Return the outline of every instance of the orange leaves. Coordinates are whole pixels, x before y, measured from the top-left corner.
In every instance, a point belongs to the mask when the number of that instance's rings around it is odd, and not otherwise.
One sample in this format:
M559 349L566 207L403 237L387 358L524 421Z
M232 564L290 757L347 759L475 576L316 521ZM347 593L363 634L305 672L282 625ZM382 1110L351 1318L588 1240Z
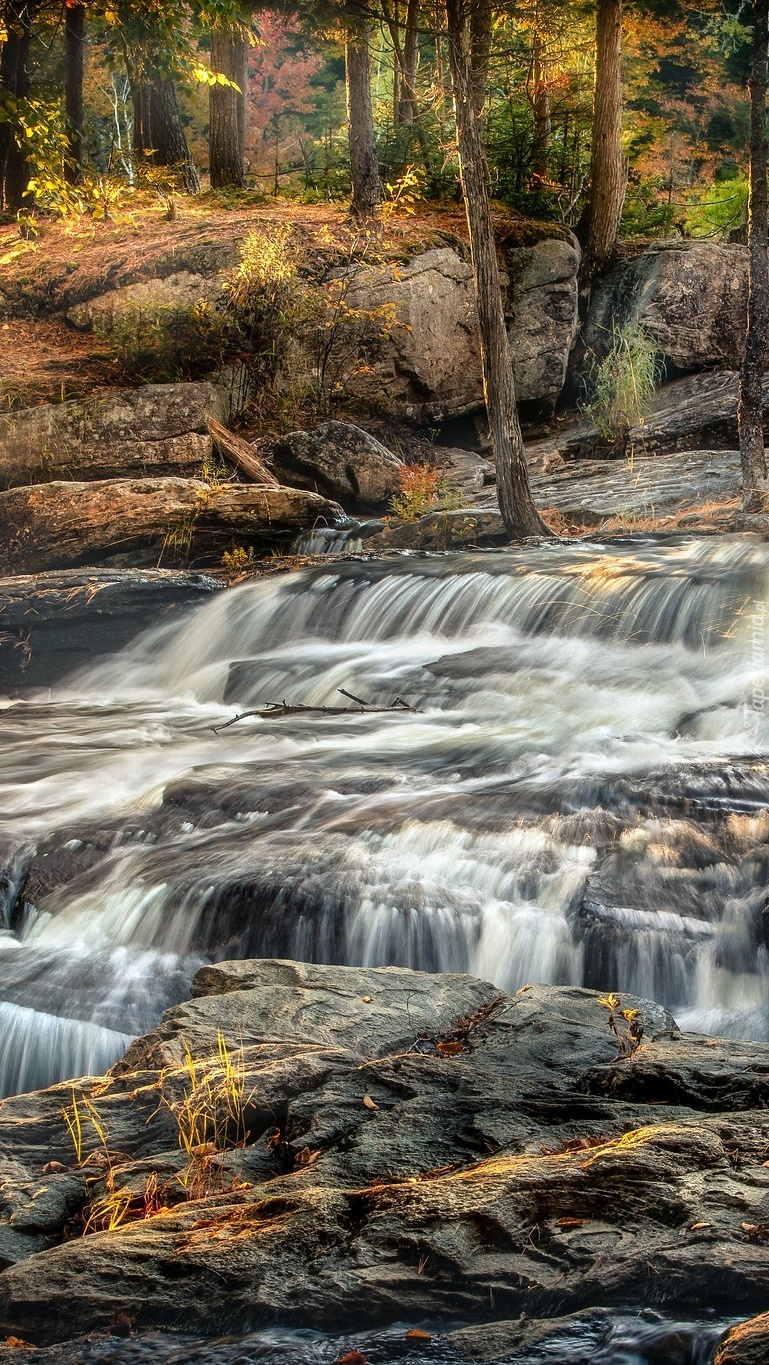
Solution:
M366 1108L371 1111L377 1111L379 1107L370 1095L366 1094L363 1098L363 1103Z
M438 1054L444 1056L452 1056L460 1054L464 1051L464 1046L462 1042L458 1040L448 1040L446 1041L437 1041L435 1050Z

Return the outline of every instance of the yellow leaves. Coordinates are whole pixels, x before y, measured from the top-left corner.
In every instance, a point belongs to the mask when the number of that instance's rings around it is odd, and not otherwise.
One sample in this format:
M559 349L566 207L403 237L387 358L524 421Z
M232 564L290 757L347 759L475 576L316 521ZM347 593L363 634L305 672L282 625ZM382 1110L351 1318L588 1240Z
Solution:
M610 994L600 999L599 1004L605 1008L612 1011L616 1010L621 1003L620 997L613 993Z
M222 73L213 71L209 68L201 64L193 64L190 73L193 79L199 83L211 87L222 86L233 90L242 95L241 87Z
M5 1343L7 1347L13 1348L32 1349L37 1349L34 1344L15 1336L8 1336Z
M369 994L362 997L362 1002L368 1004L372 1003L372 998Z

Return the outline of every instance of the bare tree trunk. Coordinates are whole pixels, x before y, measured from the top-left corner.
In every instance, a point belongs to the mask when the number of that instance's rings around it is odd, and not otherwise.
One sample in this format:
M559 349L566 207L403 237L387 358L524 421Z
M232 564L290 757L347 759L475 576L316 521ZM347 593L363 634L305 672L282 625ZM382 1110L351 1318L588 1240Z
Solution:
M28 98L30 91L29 61L32 12L33 6L25 0L12 0L6 7L7 32L0 57L0 88L19 101ZM9 120L0 124L0 203L2 208L14 212L22 208L30 176L22 132Z
M453 84L462 183L471 244L479 319L484 389L497 471L497 485L500 509L510 539L549 533L532 502L529 479L516 402L512 359L505 323L483 145L481 114L483 100L478 78L479 64L472 61L471 31L484 32L480 14L475 30L469 22L468 7L487 10L489 0L446 0L448 42Z
M396 48L396 58L399 64L400 83L398 107L398 123L403 124L413 124L418 115L417 88L417 75L419 62L418 27L419 22L420 0L408 0L402 44Z
M69 150L69 158L65 167L65 177L70 184L77 184L82 177L83 141L83 92L85 45L85 4L76 4L67 7L65 17L65 109Z
M370 51L370 22L361 12L357 4L349 4L348 10L349 23L346 42L346 68L350 158L352 189L352 213L362 221L376 216L382 199L372 106Z
M750 137L749 256L749 290L746 347L740 379L738 421L743 483L744 510L750 512L764 510L769 489L763 427L763 382L769 344L769 218L767 200L767 142L766 125L767 61L769 54L769 0L753 0L752 9L754 28L752 70L750 80L751 114Z
M477 117L482 118L484 108L487 88L491 45L492 23L492 0L464 0L469 10L470 40L470 60L473 96L473 106Z
M627 165L621 147L622 114L621 58L622 38L622 0L598 0L596 38L596 73L588 201L581 228L585 251L585 263L590 274L604 269L612 254L618 234L627 181Z
M211 63L213 70L239 86L239 90L218 84L211 87L209 99L210 113L210 172L211 186L216 189L228 186L242 187L245 183L244 166L246 118L246 87L247 41L240 29L222 26L212 28L211 41Z
M541 181L547 178L549 166L549 151L551 132L551 102L548 78L548 63L544 41L540 32L535 30L532 52L531 81L531 98L534 122L531 170L532 178Z
M149 156L153 165L177 168L185 191L194 194L200 191L199 176L191 156L182 124L178 99L173 81L158 72L144 72L138 83L133 84L134 120L134 144L137 154Z

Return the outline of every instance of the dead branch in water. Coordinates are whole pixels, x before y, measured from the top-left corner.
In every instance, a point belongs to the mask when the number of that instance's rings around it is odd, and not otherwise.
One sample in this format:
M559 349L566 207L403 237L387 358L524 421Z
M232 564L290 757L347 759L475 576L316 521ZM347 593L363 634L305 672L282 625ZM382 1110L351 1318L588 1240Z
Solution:
M256 717L269 720L300 715L318 715L322 717L333 717L349 715L387 714L407 712L416 713L416 709L400 697L396 697L392 705L384 707L376 706L357 697L340 687L339 692L357 704L352 707L337 707L291 704L284 700L279 703L268 703L264 709L255 709L246 711L219 725L209 727L216 734L249 717Z

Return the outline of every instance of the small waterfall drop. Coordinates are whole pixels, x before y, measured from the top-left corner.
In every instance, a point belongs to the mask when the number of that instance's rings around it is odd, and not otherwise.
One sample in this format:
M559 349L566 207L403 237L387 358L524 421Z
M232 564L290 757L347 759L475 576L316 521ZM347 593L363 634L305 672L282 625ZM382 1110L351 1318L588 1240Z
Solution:
M23 894L0 897L0 1016L10 1042L0 1093L104 1069L187 988L202 961L249 955L471 972L511 991L534 979L650 995L673 1009L682 1025L744 1037L769 1037L769 963L761 919L769 887L767 663L769 548L751 540L711 539L658 544L640 541L601 547L581 545L337 564L245 584L204 605L182 623L160 627L45 696L4 704L0 838ZM352 708L343 714L309 711L271 720L253 716L221 729L234 715L284 701L314 708ZM339 689L371 704L358 710Z

